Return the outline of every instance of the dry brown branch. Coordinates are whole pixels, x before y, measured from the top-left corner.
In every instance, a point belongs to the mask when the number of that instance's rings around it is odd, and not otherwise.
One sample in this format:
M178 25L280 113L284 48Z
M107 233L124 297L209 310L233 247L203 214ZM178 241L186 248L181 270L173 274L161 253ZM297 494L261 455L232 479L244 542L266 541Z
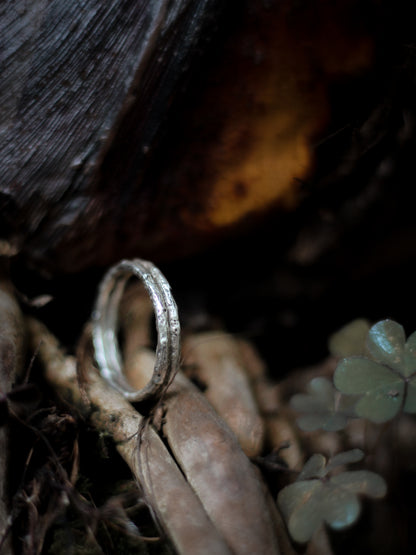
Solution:
M240 554L272 554L279 553L276 534L268 507L262 482L253 466L241 449L236 437L200 392L182 375L178 374L168 392L165 402L166 409L164 430L173 453L193 488L201 499L208 514L224 536L234 552Z
M244 366L251 379L253 388L259 408L264 419L266 432L266 443L269 449L278 449L284 446L286 447L279 452L280 457L286 462L290 469L295 469L300 470L302 466L304 457L296 432L292 424L285 415L281 412L282 407L277 386L268 380L265 365L251 344L246 341L239 340L239 345L240 355L244 362Z
M283 380L278 383L278 394L283 413L290 422L294 423L300 415L290 405L291 398L296 394L306 392L307 387L311 380L316 377L324 377L331 380L338 360L334 357L330 356L325 359L320 363L313 366L304 367L293 371ZM337 432L328 432L323 430L319 430L308 432L298 429L298 436L304 452L305 458L307 458L314 453L321 453L326 456L330 457L346 448L343 444L343 437Z
M208 553L229 554L229 550L224 541L209 519L200 502L179 470L157 434L150 425L144 425L143 417L117 392L103 381L88 358L84 361L85 393L90 403L85 403L85 396L81 393L78 383L75 358L64 355L56 340L45 327L34 319L29 319L28 326L30 331L32 347L39 349L39 356L45 368L45 377L65 401L91 418L91 422L100 430L112 436L119 452L129 466L138 481L158 520L178 552L182 554L204 554Z
M191 384L183 374L179 371L164 398L164 423L163 430L173 454L190 484L201 500L209 516L225 538L234 553L241 554L273 554L278 552L276 533L268 505L263 485L254 467L243 452L234 434L196 387ZM139 383L143 383L143 378L140 374L141 368L135 365ZM137 386L132 372L129 372L130 381L133 386Z
M151 319L153 312L153 306L148 295L143 287L142 283L136 281L128 287L123 296L120 308L120 326L124 334L124 339L123 346L124 372L128 380L133 380L136 388L141 389L150 381L152 376L156 358L155 352L151 348Z
M151 347L151 321L153 313L153 306L148 294L141 282L136 280L127 287L122 298L120 306L120 326L124 333L124 337L123 354L125 358L136 352L138 348L145 347Z
M293 418L289 418L287 409L282 402L279 385L271 383L268 379L265 365L252 345L247 341L239 340L239 349L245 368L251 379L254 392L265 422L266 434L266 444L270 448L279 450L279 458L285 461L289 468L293 470L301 470L305 458L303 446L300 441L299 434L293 423ZM326 531L322 526L316 533L308 544L304 555L332 555L333 553ZM290 555L297 553L292 544L282 517L278 511L275 517L278 523L279 541L283 553ZM285 449L280 449L283 445L285 445Z
M11 389L22 369L24 349L24 326L19 307L13 295L13 288L7 279L3 278L0 267L0 394L4 395ZM7 477L9 451L8 447L7 424L0 428L0 542L4 539L3 535L7 532L8 522ZM11 544L6 539L1 550L2 554L11 553Z
M232 431L197 388L179 371L164 398L165 424L163 429L173 453L189 482L200 498L208 514L236 554L279 553L276 532L262 483L253 466L243 452L233 430L249 451L258 452L262 445L263 427L248 381L239 361L238 351L232 339L224 334L218 333L209 335L208 342L195 336L195 341L189 340L189 353L195 354L202 373L200 377L208 385L207 396L220 414L227 413L234 425ZM121 320L125 328L125 373L132 386L137 389L143 387L150 377L154 362L151 351L142 347L149 344L151 306L143 295L138 294L122 305Z
M236 435L244 452L247 456L252 457L260 454L263 446L264 434L264 426L239 350L237 341L229 334L219 331L188 335L184 341L183 354L186 365L192 365L192 377L196 377L204 386L204 395Z
M192 367L192 376L204 385L204 395L236 435L244 452L250 457L260 454L263 445L264 427L238 348L237 342L227 333L217 331L208 333L194 334L187 336L183 345L183 356L186 366ZM153 307L141 284L134 283L124 296L120 311L121 326L124 330L124 348L125 372L128 378L132 377L137 388L142 388L150 380L154 362L154 354L145 347L151 346L150 327ZM134 372L137 365L139 372Z

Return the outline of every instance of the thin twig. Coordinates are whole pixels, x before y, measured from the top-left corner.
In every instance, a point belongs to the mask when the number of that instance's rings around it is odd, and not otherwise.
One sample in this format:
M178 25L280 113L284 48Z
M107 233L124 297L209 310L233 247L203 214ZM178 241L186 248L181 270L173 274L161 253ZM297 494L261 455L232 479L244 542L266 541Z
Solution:
M43 325L34 319L28 319L28 325L33 349L39 348L39 355L45 369L45 377L63 399L81 413L90 419L97 429L113 437L119 452L131 469L159 522L177 550L181 554L203 554L208 553L229 554L229 549L208 517L200 502L188 484L159 437L150 425L144 425L144 418L119 393L105 383L94 367L91 357L87 357L82 361L84 382L83 387L89 401L87 405L78 384L76 361L73 357L65 356L57 341Z

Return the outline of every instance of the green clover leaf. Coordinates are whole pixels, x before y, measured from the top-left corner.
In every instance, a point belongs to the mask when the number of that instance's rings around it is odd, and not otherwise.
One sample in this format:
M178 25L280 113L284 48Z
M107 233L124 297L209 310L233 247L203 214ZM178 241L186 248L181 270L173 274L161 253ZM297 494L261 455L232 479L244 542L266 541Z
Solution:
M363 355L365 351L367 335L370 329L370 325L368 321L360 318L352 321L330 336L328 344L329 350L332 355L339 358L347 357L357 355Z
M382 477L372 472L364 470L356 471L346 471L331 477L327 476L335 467L357 461L362 459L363 455L362 451L355 449L337 455L326 464L326 459L321 455L313 455L305 465L297 480L280 491L278 497L278 503L287 524L289 532L294 540L301 543L309 541L316 530L324 523L337 530L345 528L354 523L359 516L361 507L358 496L363 494L373 498L382 498L386 492L386 485Z
M318 429L322 429L326 431L338 431L345 428L349 417L355 416L352 407L355 402L340 395L329 380L323 377L318 377L311 380L307 387L308 394L297 394L292 397L290 403L292 407L298 412L303 413L297 420L298 426L305 431L313 431Z
M383 320L374 325L369 332L367 340L367 349L371 358L359 357L352 357L344 359L338 364L334 376L334 384L341 393L348 395L359 395L360 397L355 407L356 414L377 423L385 422L393 418L402 410L409 413L416 413L416 333L412 334L406 342L405 334L402 326L391 320Z

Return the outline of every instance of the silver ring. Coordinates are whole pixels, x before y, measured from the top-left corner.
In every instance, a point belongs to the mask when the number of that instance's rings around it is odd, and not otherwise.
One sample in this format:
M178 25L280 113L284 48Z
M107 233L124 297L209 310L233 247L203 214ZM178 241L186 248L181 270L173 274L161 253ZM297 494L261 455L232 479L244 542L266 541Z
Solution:
M150 262L138 259L122 261L108 271L101 282L92 316L93 330L93 343L95 351L95 358L102 376L129 401L142 401L149 398L158 396L170 382L178 368L180 352L180 327L176 303L172 296L169 283L160 271ZM142 281L151 299L156 317L156 325L158 336L155 366L151 380L142 390L136 390L131 387L123 374L122 363L117 336L119 306L127 281L134 275Z

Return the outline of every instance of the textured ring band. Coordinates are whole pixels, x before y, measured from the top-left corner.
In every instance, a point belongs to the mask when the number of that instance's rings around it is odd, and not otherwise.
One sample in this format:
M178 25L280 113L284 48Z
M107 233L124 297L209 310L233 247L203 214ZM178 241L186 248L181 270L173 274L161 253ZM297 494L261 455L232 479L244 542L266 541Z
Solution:
M125 396L129 401L142 401L151 397L156 397L171 380L179 365L180 347L180 327L176 304L172 296L169 284L161 272L150 262L138 259L122 261L108 271L101 282L94 310L92 315L93 329L93 341L95 352L95 357L102 375L111 385ZM139 278L143 283L152 301L156 319L156 325L158 336L155 367L151 381L141 390L135 390L128 383L123 373L121 357L117 338L119 305L127 282L133 276Z

